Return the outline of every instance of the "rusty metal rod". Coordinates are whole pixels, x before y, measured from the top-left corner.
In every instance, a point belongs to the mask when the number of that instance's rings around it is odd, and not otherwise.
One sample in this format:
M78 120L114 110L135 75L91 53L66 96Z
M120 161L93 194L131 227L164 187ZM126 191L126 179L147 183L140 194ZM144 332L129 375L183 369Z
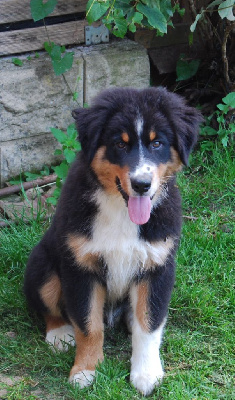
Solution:
M0 189L0 198L5 196L10 195L14 193L20 192L22 189L27 190L34 187L41 186L52 183L56 181L57 176L56 174L52 174L41 178L35 179L35 180L27 182L22 182L22 184L16 185L14 185Z

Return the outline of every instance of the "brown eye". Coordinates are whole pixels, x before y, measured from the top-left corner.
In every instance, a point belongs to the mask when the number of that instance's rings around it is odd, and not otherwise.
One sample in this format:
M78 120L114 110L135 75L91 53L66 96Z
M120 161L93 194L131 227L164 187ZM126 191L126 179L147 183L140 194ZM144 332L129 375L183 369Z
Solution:
M121 142L117 142L116 145L119 149L125 149L126 147L126 143L123 141L119 141Z
M155 140L151 142L152 147L155 148L159 148L161 145L162 144L158 141Z

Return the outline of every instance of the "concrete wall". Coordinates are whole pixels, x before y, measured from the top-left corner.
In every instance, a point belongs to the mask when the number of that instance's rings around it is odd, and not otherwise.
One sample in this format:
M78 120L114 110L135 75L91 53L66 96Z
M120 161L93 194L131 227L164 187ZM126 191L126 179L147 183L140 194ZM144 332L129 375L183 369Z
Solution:
M92 97L102 90L113 86L133 86L137 88L149 87L150 74L149 61L146 50L140 45L127 39L106 44L88 47L79 47L72 49L75 53L73 67L65 75L70 87L79 93L78 104L73 101L71 94L62 76L56 77L52 69L51 62L48 55L42 52L37 59L32 53L29 61L26 55L17 57L23 61L21 68L12 64L12 57L0 58L0 186L4 185L7 180L23 171L38 170L44 166L56 163L57 159L53 154L57 144L50 132L50 127L56 127L63 130L72 122L71 110L86 103L90 102Z

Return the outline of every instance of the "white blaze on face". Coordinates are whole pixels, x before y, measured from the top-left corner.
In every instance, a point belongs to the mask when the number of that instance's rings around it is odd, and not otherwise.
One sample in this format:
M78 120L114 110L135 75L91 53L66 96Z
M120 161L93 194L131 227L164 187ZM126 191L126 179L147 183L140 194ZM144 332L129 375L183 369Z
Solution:
M141 225L147 223L150 217L151 209L151 202L150 198L151 194L151 187L148 192L146 192L144 196L137 193L133 190L133 196L130 196L128 202L128 208L129 216L132 222L138 225ZM144 158L143 144L141 138L143 131L143 126L144 122L142 117L138 116L136 123L136 131L138 139L139 154L139 158L138 163L135 170L130 173L130 180L145 180L151 182L152 178L153 170L153 164Z
M143 119L140 115L137 119L136 124L136 130L138 138L139 146L139 164L142 164L144 161L144 157L143 148L142 144L141 137L143 130L143 123L144 125Z

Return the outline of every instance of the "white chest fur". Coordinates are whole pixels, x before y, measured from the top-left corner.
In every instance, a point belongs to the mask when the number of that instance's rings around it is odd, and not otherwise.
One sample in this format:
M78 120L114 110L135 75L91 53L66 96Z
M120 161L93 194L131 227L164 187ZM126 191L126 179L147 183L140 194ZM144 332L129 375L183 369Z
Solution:
M150 259L157 264L161 265L165 262L169 247L169 241L167 247L165 242L161 241L153 245L138 238L138 226L131 221L128 214L128 210L121 195L111 196L102 191L98 191L95 199L99 207L99 211L96 218L93 228L93 232L92 239L83 246L82 254L91 253L100 254L103 258L107 266L107 287L108 295L112 301L119 298L125 294L133 277L142 269L146 266L146 262Z

